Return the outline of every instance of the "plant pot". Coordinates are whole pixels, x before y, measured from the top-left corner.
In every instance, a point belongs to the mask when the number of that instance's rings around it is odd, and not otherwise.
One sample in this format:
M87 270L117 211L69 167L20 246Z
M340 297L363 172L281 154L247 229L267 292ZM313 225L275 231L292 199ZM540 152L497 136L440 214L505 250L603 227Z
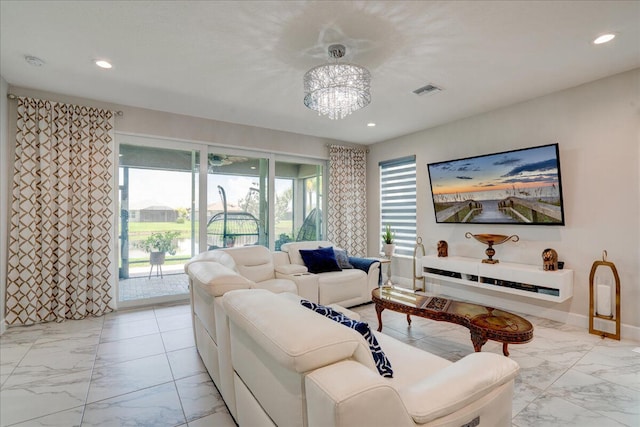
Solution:
M390 258L393 254L396 245L392 243L391 244L385 243L383 243L383 252L385 256L385 257Z
M164 264L165 260L165 257L166 253L164 252L151 252L150 255L150 264L153 265L160 265Z

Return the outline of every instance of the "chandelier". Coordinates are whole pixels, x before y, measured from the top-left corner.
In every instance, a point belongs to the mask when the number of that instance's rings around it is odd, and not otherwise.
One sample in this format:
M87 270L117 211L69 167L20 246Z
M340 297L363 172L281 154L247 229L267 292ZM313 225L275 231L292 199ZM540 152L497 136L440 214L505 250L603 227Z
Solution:
M316 111L321 115L326 115L331 119L341 119L355 111L368 105L371 101L370 88L371 75L367 69L353 64L343 64L336 62L344 56L346 49L342 44L329 45L328 51L330 59L335 59L335 63L316 66L304 74L304 104L309 108Z

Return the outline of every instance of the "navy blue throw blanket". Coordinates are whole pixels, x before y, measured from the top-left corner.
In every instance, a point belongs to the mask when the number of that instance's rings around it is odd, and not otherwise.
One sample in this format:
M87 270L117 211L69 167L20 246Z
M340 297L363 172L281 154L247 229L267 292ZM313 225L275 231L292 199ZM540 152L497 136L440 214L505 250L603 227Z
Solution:
M362 270L367 274L372 263L379 261L376 259L369 258L349 257L349 263L353 265L353 267ZM379 268L379 276L378 285L381 286L382 284L382 270L383 269Z
M367 342L379 374L384 377L393 378L393 370L390 362L382 350L375 336L371 331L369 326L366 322L362 322L351 319L342 313L336 311L329 307L318 304L302 299L300 302L301 305L345 326L355 330L362 335Z

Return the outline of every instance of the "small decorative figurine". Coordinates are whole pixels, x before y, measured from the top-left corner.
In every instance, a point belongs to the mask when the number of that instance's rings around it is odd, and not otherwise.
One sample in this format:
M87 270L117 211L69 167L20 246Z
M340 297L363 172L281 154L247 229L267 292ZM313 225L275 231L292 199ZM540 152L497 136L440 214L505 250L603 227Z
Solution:
M543 269L546 271L553 271L558 270L558 254L554 249L548 248L543 251L542 255L543 265Z
M439 257L447 257L448 255L448 244L445 240L440 240L437 245L438 258Z

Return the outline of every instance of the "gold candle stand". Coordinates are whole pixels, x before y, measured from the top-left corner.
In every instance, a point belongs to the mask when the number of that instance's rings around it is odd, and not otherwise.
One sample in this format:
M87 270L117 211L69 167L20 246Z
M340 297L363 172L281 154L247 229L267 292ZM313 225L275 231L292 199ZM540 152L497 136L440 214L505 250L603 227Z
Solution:
M603 254L602 261L595 261L592 266L589 277L590 293L589 331L589 333L618 340L620 340L620 281L618 273L614 263L607 261L607 251L604 249ZM615 315L607 316L598 314L596 309L594 289L596 284L594 282L596 270L599 267L607 267L611 269L615 280ZM615 320L616 326L616 332L615 334L595 329L594 326L594 318L598 318L612 321Z
M416 244L414 248L413 257L413 291L420 290L426 291L426 286L425 279L424 275L417 276L416 271L416 260L419 248L421 249L422 257L426 255L424 246L422 243L422 238L417 236ZM421 280L422 284L422 288L416 288L416 282ZM421 265L421 269L423 268Z

